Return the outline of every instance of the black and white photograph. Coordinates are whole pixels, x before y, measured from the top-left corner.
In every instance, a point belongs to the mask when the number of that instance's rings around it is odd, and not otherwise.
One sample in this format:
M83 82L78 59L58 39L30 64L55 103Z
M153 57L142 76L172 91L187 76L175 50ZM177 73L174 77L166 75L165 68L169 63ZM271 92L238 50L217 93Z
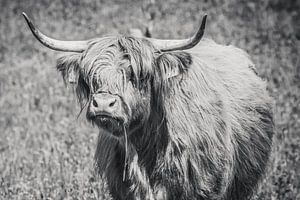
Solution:
M300 1L296 0L97 0L0 0L0 200L300 200Z

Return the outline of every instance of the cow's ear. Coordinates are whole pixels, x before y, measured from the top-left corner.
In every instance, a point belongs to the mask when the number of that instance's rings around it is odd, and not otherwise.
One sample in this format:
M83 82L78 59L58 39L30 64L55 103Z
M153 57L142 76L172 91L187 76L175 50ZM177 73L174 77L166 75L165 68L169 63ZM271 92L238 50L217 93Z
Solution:
M58 71L60 71L65 82L66 83L75 84L78 82L79 74L79 63L81 55L82 54L75 53L77 54L71 54L65 55L61 57L57 60L57 64L56 66Z
M168 79L179 75L183 73L189 68L192 63L192 58L190 54L182 51L177 51L179 52L172 52L164 53L158 56L157 59L157 64L160 71L163 79Z

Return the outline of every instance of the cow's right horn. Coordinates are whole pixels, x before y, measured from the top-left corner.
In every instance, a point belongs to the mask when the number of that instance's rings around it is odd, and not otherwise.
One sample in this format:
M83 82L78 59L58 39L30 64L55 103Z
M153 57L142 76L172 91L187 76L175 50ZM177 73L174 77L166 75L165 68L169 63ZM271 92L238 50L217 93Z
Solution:
M67 41L57 40L49 37L40 32L34 25L28 16L23 12L22 14L24 17L29 27L33 34L42 44L51 49L59 51L74 52L83 52L88 46L88 41Z
M204 34L207 16L208 15L204 15L203 20L202 18L201 24L197 32L191 37L187 39L179 40L166 40L150 38L146 38L149 40L153 43L154 46L159 49L159 52L165 52L179 50L186 50L192 48L198 44L202 38Z

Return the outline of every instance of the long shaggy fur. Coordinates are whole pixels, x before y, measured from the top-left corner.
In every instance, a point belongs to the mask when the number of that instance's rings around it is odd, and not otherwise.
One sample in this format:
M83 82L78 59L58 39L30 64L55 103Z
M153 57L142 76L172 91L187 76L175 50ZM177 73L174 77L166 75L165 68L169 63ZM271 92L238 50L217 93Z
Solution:
M150 104L143 103L127 106L133 119L130 124L125 125L128 134L128 145L127 160L125 160L125 141L124 137L117 139L109 134L101 132L99 136L97 149L95 154L96 166L99 174L106 178L110 191L114 199L139 199L224 200L238 200L249 199L265 169L271 148L273 131L272 110L271 99L266 90L266 84L257 75L253 64L249 59L247 54L241 50L232 46L223 46L207 39L202 40L197 46L189 50L166 53L159 53L151 43L145 39L120 36L100 39L91 41L90 46L84 53L65 56L58 60L58 67L66 81L71 73L75 73L78 99L83 107L99 81L107 91L114 91L124 98L124 103L135 99L138 103L148 99ZM128 91L128 77L125 72L129 67L132 71L133 77L132 84L139 92ZM134 113L144 113L136 117ZM123 175L125 169L125 181Z

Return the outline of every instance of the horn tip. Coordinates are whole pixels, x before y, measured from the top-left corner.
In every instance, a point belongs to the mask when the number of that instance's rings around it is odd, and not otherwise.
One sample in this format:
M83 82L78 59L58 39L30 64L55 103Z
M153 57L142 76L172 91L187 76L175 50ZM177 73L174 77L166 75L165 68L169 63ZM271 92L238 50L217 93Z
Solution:
M25 12L22 12L22 14L25 19L29 19L29 18Z
M204 30L205 28L207 18L207 14L204 14L204 15L202 19L201 26L201 30Z
M35 27L31 20L25 12L22 12L22 14L30 29L33 33L35 36L36 34L35 31L36 33L36 28Z
M27 14L24 12L22 12L22 14L24 18L28 24L29 26L31 23L31 21Z

